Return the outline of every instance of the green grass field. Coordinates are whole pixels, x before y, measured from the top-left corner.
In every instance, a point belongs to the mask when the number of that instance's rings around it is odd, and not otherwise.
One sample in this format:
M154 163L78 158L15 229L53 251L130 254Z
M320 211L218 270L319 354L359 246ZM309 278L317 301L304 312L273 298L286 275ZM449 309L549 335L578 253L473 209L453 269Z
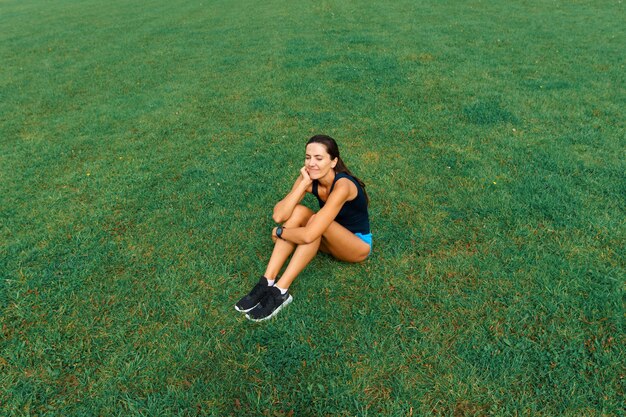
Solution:
M625 4L620 0L408 1L187 1L1 0L0 17L0 416L36 416L623 416L626 383L625 290L626 263ZM295 301L275 319L263 324L250 323L232 307L262 274L271 249L272 207L289 189L304 161L304 142L316 132L336 137L348 167L368 184L375 253L364 263L350 266L320 254L291 287Z

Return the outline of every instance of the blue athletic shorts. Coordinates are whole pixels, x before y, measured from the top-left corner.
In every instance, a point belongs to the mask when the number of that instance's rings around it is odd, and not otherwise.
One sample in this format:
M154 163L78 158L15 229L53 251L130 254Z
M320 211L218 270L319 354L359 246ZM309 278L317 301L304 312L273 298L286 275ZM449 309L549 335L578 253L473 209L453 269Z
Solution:
M372 247L372 234L370 233L368 234L356 233L354 234L370 246L370 253L371 255Z

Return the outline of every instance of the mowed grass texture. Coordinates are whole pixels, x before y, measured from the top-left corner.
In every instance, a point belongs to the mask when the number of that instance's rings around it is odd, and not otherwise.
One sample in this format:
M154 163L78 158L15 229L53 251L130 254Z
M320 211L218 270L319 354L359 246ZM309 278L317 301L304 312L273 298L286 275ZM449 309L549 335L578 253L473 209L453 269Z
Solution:
M623 416L626 364L624 328L625 251L624 4L619 1L264 1L7 1L0 2L0 410L2 416L260 416L451 416L512 415ZM375 251L365 263L350 266L320 254L291 286L295 301L274 320L251 324L232 305L255 284L270 254L271 208L289 189L303 162L304 141L317 132L337 138L347 165L368 184Z

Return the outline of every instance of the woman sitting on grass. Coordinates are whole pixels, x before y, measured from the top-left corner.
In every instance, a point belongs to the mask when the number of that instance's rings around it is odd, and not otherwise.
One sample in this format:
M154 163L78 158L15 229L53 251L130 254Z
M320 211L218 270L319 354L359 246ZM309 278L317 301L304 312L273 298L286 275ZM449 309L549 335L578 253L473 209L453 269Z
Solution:
M274 208L273 219L281 225L272 229L272 238L275 243L274 248L265 272L253 289L236 304L236 310L247 313L246 318L255 321L265 320L274 316L293 299L288 290L291 283L320 250L342 261L351 262L360 262L366 259L371 251L372 239L370 231L368 211L368 199L363 182L350 173L340 157L337 144L333 138L323 135L315 135L306 143L305 164L291 190ZM299 204L307 192L316 196L319 202L320 210L316 213L304 206ZM277 276L288 257L294 253L282 276L277 281Z

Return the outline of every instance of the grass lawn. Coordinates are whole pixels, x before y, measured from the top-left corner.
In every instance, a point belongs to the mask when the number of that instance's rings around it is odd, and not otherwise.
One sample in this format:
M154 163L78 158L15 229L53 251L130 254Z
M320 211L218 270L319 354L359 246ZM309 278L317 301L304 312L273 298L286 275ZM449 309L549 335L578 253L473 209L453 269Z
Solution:
M483 416L623 416L626 383L625 290L626 263L625 4L616 0L309 1L189 0L112 1L1 0L0 9L0 416ZM336 137L347 165L368 185L375 252L365 263L350 266L320 254L291 286L294 302L275 319L262 324L250 323L232 307L264 270L271 249L272 207L289 189L304 161L304 142L316 132Z

